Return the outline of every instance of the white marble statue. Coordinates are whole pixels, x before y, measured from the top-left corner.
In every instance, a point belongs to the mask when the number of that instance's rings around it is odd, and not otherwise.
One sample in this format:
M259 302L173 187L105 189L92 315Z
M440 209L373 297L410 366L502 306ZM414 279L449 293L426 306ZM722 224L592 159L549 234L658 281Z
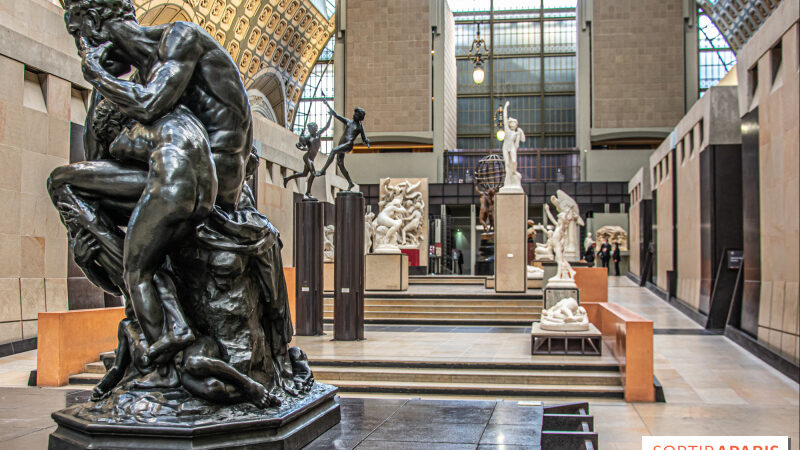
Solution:
M553 244L551 240L553 233L553 226L549 225L545 227L539 224L534 227L543 232L547 238L545 243L536 243L535 251L535 261L551 261L554 259L553 248Z
M572 227L579 223L583 224L576 203L567 194L558 189L557 195L551 196L551 201L558 210L557 218L553 217L549 205L545 205L545 211L549 219L556 224L554 231L548 242L552 242L552 247L555 261L558 265L556 275L548 280L547 287L561 287L576 288L574 277L575 272L570 266L567 253L571 241L570 231Z
M335 225L328 225L324 227L323 242L323 258L325 262L334 262L334 243Z
M373 221L373 227L375 231L374 246L374 253L400 253L398 242L398 235L401 229L405 212L400 198L396 198L385 204L380 212Z
M578 231L578 225L583 226L584 222L580 215L579 208L577 204L571 197L561 190L557 190L556 195L551 196L550 200L556 208L559 215L563 212L570 211L570 217L572 218L563 234L566 240L563 246L563 250L566 258L570 261L579 261L580 257ZM552 221L552 215L549 215Z
M540 324L541 330L556 331L585 331L589 330L590 326L587 314L585 309L579 305L578 301L571 297L568 297L561 300L550 308L542 310L541 315Z
M371 212L365 213L365 222L364 227L365 237L364 250L365 254L370 253L370 249L375 238L375 230L373 224L375 217L375 213Z
M592 238L592 233L587 231L586 236L584 240L584 249L588 249L591 245L595 243L595 242Z
M517 119L508 117L508 107L511 102L506 102L503 111L504 137L502 149L505 168L505 178L503 187L499 191L500 193L513 192L524 192L521 183L522 176L517 169L517 153L520 143L525 141L525 135L523 130L519 128Z
M383 179L381 189L382 193L379 205L381 212L391 203L398 201L403 210L401 214L392 213L393 220L399 219L401 223L398 234L396 246L403 248L418 248L424 239L425 209L425 203L422 192L417 191L422 182L411 183L408 179L391 186L389 179ZM384 217L384 221L388 223L388 219Z
M544 271L542 268L536 267L531 265L527 265L526 271L527 275L527 279L537 279L539 280L543 279Z

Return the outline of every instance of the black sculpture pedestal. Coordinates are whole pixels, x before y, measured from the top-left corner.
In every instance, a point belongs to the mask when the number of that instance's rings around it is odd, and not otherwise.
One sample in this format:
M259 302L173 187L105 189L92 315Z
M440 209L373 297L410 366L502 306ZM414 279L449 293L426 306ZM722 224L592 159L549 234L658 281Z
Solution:
M336 214L335 225L335 243L334 250L335 254L334 315L334 340L353 340L364 339L364 225L365 203L363 195L359 192L343 191L337 194L335 205Z
M323 329L323 204L316 200L305 199L296 204L295 234L296 262L296 335L303 336L315 336L324 334Z
M478 253L478 257L476 262L475 275L494 275L494 232L482 233Z
M96 403L84 403L51 414L58 427L50 436L48 449L212 449L225 448L300 449L341 421L340 405L335 398L338 388L317 382L310 392L302 397L285 400L281 407L260 409L248 403L227 406L210 404L192 397L181 389L127 392ZM135 410L135 414L128 414L127 409ZM137 408L138 404L149 408Z

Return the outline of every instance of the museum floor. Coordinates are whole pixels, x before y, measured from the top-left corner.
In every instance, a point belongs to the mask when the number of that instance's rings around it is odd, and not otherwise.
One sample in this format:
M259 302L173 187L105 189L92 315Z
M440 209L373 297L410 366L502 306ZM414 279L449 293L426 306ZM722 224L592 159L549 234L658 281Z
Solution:
M707 333L681 313L646 290L621 277L610 277L609 298L654 321L655 373L664 388L667 403L629 403L616 399L590 399L590 413L594 416L600 449L639 449L642 435L790 435L793 450L800 444L800 391L798 385L722 336ZM436 441L435 448L476 448L477 444L444 446L448 436L464 437L474 434L480 438L494 436L493 440L483 442L499 443L497 436L506 432L506 444L516 443L514 436L523 436L525 430L518 426L498 427L496 413L515 408L519 398L470 398L474 403L450 402L459 397L434 395L343 394L343 423L334 427L311 445L316 448L397 448L398 443L387 439L386 433L393 431L392 438L419 444L402 443L403 448L432 448L421 443ZM404 359L417 361L451 359L456 360L532 361L543 356L529 356L530 339L526 327L494 327L367 325L365 342L332 342L330 336L296 338L296 343L308 353L310 359ZM46 449L47 436L55 427L49 416L52 411L64 407L66 401L78 388L71 386L55 389L26 388L29 371L35 368L36 355L34 351L0 358L0 449ZM431 410L454 412L449 425L424 419ZM575 399L545 398L544 404L571 401ZM409 400L418 397L435 401L428 403ZM463 423L463 433L453 424ZM462 419L471 416L469 427Z

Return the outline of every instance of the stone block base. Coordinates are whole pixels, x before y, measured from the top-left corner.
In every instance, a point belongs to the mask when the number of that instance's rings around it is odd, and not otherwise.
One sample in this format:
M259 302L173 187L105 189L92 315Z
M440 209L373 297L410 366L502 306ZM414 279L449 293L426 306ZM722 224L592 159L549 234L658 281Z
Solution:
M402 253L394 254L384 254L373 253L365 255L365 290L379 290L404 291L408 289L408 256Z
M602 333L592 324L589 325L589 330L583 331L554 331L542 330L540 322L534 322L532 326L531 337L531 355L544 354L560 354L600 356L602 353Z

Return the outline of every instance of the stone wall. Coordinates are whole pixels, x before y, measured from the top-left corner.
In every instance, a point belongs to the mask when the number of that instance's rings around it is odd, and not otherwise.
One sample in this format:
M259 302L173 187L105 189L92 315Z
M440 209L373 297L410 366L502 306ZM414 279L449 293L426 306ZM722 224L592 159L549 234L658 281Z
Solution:
M800 360L800 339L798 331L798 288L800 284L800 172L800 119L798 109L800 102L800 77L798 58L800 33L798 24L799 8L797 2L782 2L756 34L737 53L739 72L739 110L741 117L758 107L758 119L760 230L761 285L759 303L757 335L759 342L796 363Z
M346 63L345 110L341 112L350 117L355 106L361 107L368 111L364 123L368 136L370 131L389 132L415 132L431 130L431 34L429 12L429 2L425 0L351 0L347 2L345 52Z
M659 177L656 170L651 169L651 177L653 189L655 193L655 205L657 209L655 229L656 233L655 278L657 287L664 291L667 291L667 272L673 270L673 195L674 173ZM653 156L660 156L655 161L668 166L675 152L669 151L662 155L657 153Z
M695 133L686 134L678 143L674 155L678 158L675 162L676 201L678 206L676 223L678 232L676 245L677 257L677 297L697 309L699 305L700 281L701 277L700 206L701 187L700 182L700 145Z
M671 127L684 115L684 55L682 2L678 0L613 0L593 3L592 42L592 81L593 119L592 128L616 128Z

